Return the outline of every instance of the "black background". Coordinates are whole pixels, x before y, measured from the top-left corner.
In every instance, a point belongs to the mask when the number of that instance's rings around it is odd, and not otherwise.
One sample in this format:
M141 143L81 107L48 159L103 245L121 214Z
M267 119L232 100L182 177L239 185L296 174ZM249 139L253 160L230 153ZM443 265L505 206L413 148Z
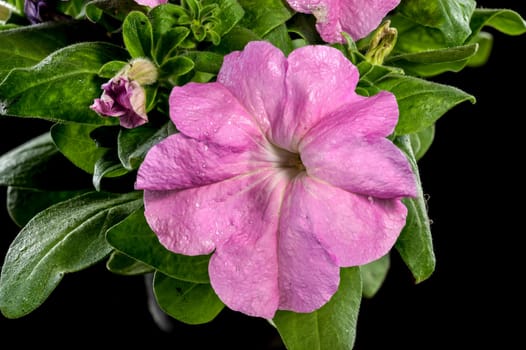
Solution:
M428 280L414 285L408 270L397 255L393 254L392 265L384 285L372 300L363 300L359 317L355 350L390 349L455 349L480 347L498 349L515 348L523 343L523 250L521 244L524 234L523 145L526 72L525 61L526 35L511 37L487 28L494 36L494 48L488 63L482 67L465 69L459 73L445 74L434 80L457 87L477 97L477 104L466 102L455 107L437 122L435 141L419 164L424 190L429 197L428 203L437 262L435 273ZM151 318L147 305L146 289L142 278L113 275L99 265L65 277L45 303L29 315L19 319L6 319L0 315L0 343L60 346L97 345L137 346L141 344L158 345L176 349L203 349L215 347L231 349L284 349L276 332L265 320L248 317L225 309L212 323L192 327L174 321L172 332L161 331ZM41 122L0 118L0 153L4 152L41 132ZM4 255L18 230L7 214L3 200L0 209L0 255ZM521 0L478 1L478 7L514 9L526 19L526 4ZM5 187L0 194L5 199Z

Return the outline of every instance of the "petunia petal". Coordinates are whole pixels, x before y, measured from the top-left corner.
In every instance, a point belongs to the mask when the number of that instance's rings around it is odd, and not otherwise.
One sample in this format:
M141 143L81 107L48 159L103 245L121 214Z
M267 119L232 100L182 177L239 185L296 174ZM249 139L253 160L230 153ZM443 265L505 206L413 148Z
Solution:
M323 40L329 43L345 43L345 39L341 33L346 32L356 41L365 37L377 28L386 15L400 3L400 0L287 0L291 7L298 12L309 13L313 14L316 18L316 27Z
M356 85L358 81L358 72L355 66L337 49L326 46L307 46L295 50L287 57L289 62L286 79L287 89L287 103L283 116L272 121L272 140L278 145L290 151L297 151L298 143L305 134L322 118L327 114L338 109L341 105L350 103L359 98L355 92Z
M162 191L145 191L145 217L163 245L169 250L187 255L206 254L210 253L216 248L210 262L209 271L212 286L223 302L230 308L250 315L271 318L277 309L279 297L277 282L277 261L276 236L280 203L288 179L286 175L277 175L276 170L271 169L235 178L216 184L179 191L166 192Z
M390 93L381 93L353 105L349 105L324 119L305 136L300 145L300 152L302 161L306 168L309 175L323 180L333 185L352 192L379 198L396 198L416 195L416 179L404 154L390 141L384 137L392 131L397 120L398 112L394 98Z
M153 7L152 8L168 2L168 0L135 0L136 3L140 5L151 7Z
M283 209L288 218L285 225L291 233L293 232L304 240L308 240L320 245L332 259L334 264L338 266L352 266L366 264L383 256L392 248L405 224L407 212L407 208L397 199L380 199L354 194L306 176L299 181L294 181L290 193L287 197L288 202L292 204ZM280 269L285 265L280 262Z
M246 111L231 92L219 83L189 83L181 87L177 86L172 89L169 100L171 118L179 131L188 136L196 139L219 144L236 151L253 147L254 142L262 142L263 135L257 123Z
M321 244L314 230L327 228L313 226L308 211L302 210L305 206L309 207L318 205L316 202L305 203L304 199L313 200L303 193L304 189L302 184L305 176L301 176L291 182L284 199L280 220L280 227L278 244L280 305L280 309L290 310L297 312L311 312L317 309L327 302L338 289L339 281L339 267L334 259ZM330 203L320 203L319 205L327 205ZM328 226L327 221L323 225ZM323 230L317 234L323 234Z
M250 171L261 166L257 161L251 159L258 149L258 144L246 145L252 147L253 153L249 152L246 148L232 148L205 141L199 141L178 133L168 137L152 147L146 156L138 171L135 185L135 189L166 190L178 190L215 183Z
M256 120L262 131L266 133L269 128L269 121L281 118L285 96L285 88L284 81L286 66L286 59L282 51L264 41L256 41L247 43L243 51L235 51L225 56L222 67L218 74L217 80L232 92L244 107Z

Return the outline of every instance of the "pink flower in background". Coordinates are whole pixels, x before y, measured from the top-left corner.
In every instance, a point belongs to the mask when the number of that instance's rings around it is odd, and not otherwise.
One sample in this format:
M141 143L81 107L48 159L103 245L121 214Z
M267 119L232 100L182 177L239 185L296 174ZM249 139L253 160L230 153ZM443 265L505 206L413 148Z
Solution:
M329 43L344 43L345 39L340 32L347 32L354 41L365 37L378 27L384 17L400 3L400 0L286 0L295 11L312 14L317 18L316 27L323 40Z
M416 195L416 179L405 156L386 136L392 133L398 120L398 106L393 94L384 91L367 98L354 93L359 77L357 69L336 49L326 46L308 46L297 49L286 58L280 50L265 42L251 42L242 50L226 55L216 83L190 83L173 89L170 96L170 116L180 132L170 136L151 148L138 171L136 189L144 189L145 217L162 244L173 252L189 255L212 254L209 266L210 281L216 293L229 308L254 316L272 318L278 309L309 313L323 306L338 289L340 267L366 264L383 256L391 249L405 224L407 211L400 199Z
M129 79L123 75L119 75L102 85L103 92L100 98L94 100L90 108L101 115L107 117L119 117L120 125L126 128L134 128L146 123L148 120L145 107L146 101L146 96L145 91L137 81Z
M135 0L136 3L140 5L147 6L152 8L162 4L165 4L169 1L167 0Z

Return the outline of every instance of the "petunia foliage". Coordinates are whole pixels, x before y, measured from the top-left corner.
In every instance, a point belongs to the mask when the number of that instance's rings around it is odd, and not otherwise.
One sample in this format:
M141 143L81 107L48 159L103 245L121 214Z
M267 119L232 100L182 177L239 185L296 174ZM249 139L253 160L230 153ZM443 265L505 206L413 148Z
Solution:
M400 257L417 284L432 278L436 263L425 186L418 165L433 143L437 122L459 104L477 102L471 92L438 82L437 76L487 64L493 41L488 28L509 35L526 34L526 21L512 9L481 8L474 0L365 1L361 0L168 0L158 1L68 0L0 0L0 118L19 118L29 130L33 122L45 123L47 130L0 155L0 185L6 187L6 208L19 231L4 255L0 276L0 311L7 319L23 318L43 305L63 279L94 264L102 264L110 273L144 279L153 298L136 307L151 309L152 299L158 313L189 325L209 323L227 308L248 318L262 318L272 325L288 350L353 349L361 301L375 296L389 272L391 259Z

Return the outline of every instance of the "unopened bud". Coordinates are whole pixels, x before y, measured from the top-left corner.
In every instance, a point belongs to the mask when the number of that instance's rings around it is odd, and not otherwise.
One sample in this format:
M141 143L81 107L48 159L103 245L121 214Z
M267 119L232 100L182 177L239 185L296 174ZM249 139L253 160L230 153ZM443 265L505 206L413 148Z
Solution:
M120 75L124 75L130 80L135 81L141 85L148 85L152 84L156 82L158 78L158 72L157 68L155 64L149 60L145 58L136 58L131 61L123 70Z
M383 64L384 59L390 54L394 47L396 43L397 39L397 32L396 28L390 28L390 20L387 20L376 30L370 42L368 50L365 56L368 62L372 64L379 65Z

